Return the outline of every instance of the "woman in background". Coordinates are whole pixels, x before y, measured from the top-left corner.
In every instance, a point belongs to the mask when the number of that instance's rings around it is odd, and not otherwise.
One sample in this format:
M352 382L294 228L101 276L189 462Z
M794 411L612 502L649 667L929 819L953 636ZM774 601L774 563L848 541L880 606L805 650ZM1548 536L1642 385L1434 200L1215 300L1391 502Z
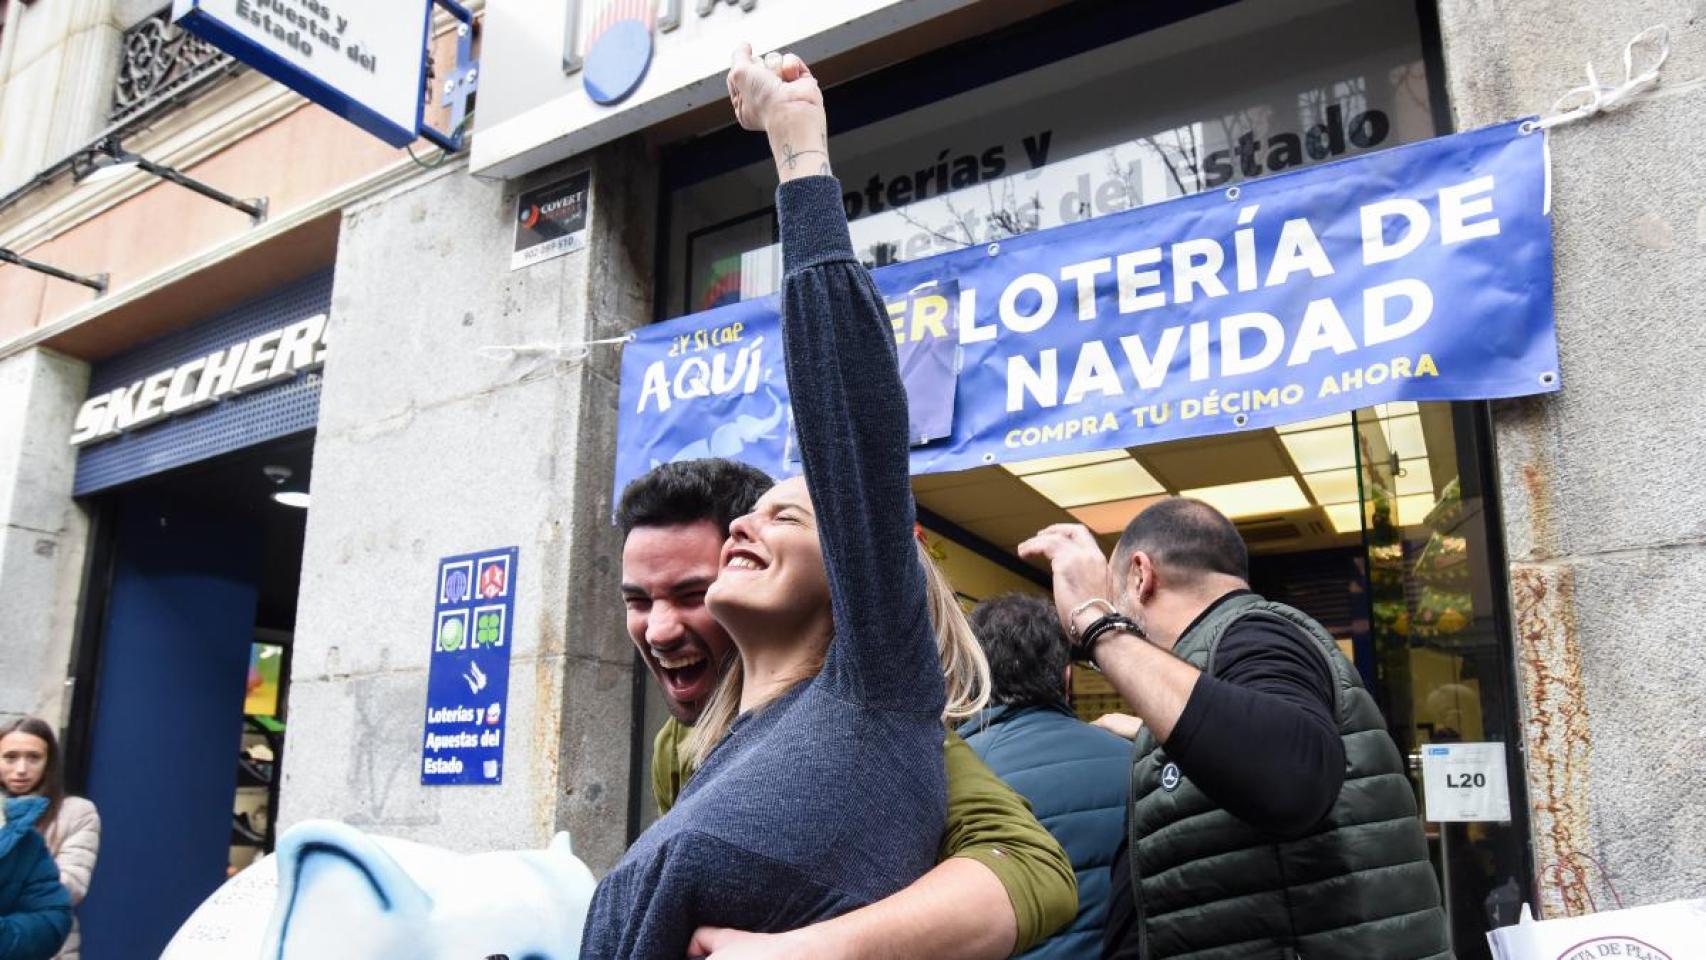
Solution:
M94 804L83 798L64 794L62 768L55 731L45 722L30 716L0 727L0 787L7 797L40 797L46 800L45 807L34 823L56 865L60 881L68 893L73 907L81 903L88 891L99 848L100 820ZM63 960L79 960L80 938L73 918L70 933L57 957Z

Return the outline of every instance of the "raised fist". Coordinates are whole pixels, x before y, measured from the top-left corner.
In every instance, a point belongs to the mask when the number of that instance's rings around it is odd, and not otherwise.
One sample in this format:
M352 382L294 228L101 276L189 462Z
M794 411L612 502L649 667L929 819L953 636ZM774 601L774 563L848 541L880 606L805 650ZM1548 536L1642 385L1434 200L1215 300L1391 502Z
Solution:
M816 80L802 59L793 54L768 53L761 58L754 58L750 44L743 43L735 51L727 81L728 90L737 120L743 128L777 134L787 130L806 132L825 128L822 95Z

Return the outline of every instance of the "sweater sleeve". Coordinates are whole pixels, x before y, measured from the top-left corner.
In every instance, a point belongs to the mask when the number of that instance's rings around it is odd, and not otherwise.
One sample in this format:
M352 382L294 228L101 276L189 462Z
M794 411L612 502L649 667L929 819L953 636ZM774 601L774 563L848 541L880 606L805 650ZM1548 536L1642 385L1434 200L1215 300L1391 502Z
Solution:
M950 733L944 745L948 782L947 822L938 859L961 857L981 863L998 878L1012 903L1017 931L1014 953L1027 950L1072 922L1080 906L1076 875L1062 846L1036 819L1027 801L993 773L958 734Z
M75 798L67 798L67 807L60 816L64 831L53 854L59 869L60 879L69 893L73 906L80 904L87 895L98 855L101 825L98 812L92 803L85 801L70 805Z
M854 257L837 179L816 175L785 182L777 189L784 262L782 309L787 376L798 439L829 580L836 635L821 676L837 696L867 706L899 711L940 713L946 696L925 597L925 582L914 539L915 507L910 487L907 402L897 365L892 326L871 276Z
M4 855L5 860L17 858L25 861L16 868L23 872L18 898L0 916L0 958L7 960L51 960L69 935L72 919L69 896L59 880L54 861L38 837L30 837L28 842L20 842ZM0 860L0 872L13 868L13 864Z

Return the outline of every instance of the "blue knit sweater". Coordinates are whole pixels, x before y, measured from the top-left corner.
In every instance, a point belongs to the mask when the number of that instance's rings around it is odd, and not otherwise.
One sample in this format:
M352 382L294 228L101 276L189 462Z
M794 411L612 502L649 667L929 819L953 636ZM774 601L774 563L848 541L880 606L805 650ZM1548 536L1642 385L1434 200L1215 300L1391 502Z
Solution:
M743 714L684 789L676 806L648 830L597 888L580 957L681 960L695 928L706 924L773 933L797 928L873 902L901 889L932 866L945 818L945 777L942 760L944 686L914 541L914 504L909 486L907 412L887 311L869 275L854 258L836 179L814 176L788 182L777 191L785 267L782 300L786 368L802 457L829 577L835 633L821 674L764 707Z

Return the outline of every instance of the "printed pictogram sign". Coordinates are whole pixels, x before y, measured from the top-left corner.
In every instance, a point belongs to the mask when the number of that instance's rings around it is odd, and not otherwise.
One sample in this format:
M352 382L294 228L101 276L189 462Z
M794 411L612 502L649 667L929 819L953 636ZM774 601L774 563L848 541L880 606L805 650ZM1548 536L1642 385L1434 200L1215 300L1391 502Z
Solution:
M510 547L441 559L438 570L422 752L421 781L424 785L501 784L507 707L507 695L518 548Z

